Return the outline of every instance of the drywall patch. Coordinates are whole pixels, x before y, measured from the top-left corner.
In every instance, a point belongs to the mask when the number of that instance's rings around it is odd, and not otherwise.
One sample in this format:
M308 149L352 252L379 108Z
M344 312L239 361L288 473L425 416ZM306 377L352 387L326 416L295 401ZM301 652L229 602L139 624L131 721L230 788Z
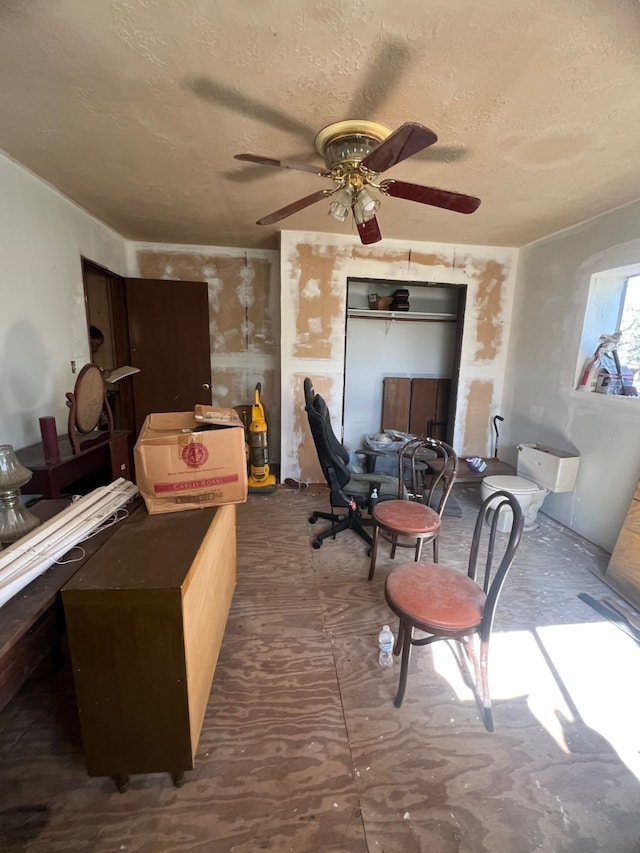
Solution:
M320 284L316 279L312 279L307 282L302 291L303 298L308 299L313 299L321 296Z
M239 276L240 282L235 289L236 295L241 306L248 309L252 307L255 301L255 269L246 263L239 270Z
M485 456L487 449L487 439L489 428L494 390L493 382L489 380L481 380L477 379L470 383L466 397L464 440L463 456L476 455Z
M277 354L278 344L274 336L270 307L271 262L267 259L245 256L200 252L139 250L137 254L138 268L142 277L196 281L207 281L209 289L210 328L212 353L252 353Z
M308 244L297 244L295 254L295 275L291 277L293 282L297 282L297 306L295 334L293 349L293 357L331 359L333 354L332 339L333 322L344 313L343 297L332 288L332 276L336 261L336 252L327 252Z
M407 263L408 259L408 252L404 250L391 250L384 252L374 249L367 249L361 246L355 246L349 251L343 252L354 260L373 260L377 265L386 263L392 265L396 265L399 263Z
M474 300L477 313L477 335L476 358L480 360L494 360L501 349L503 332L502 313L503 288L506 278L506 273L503 265L495 261L488 261L483 269L476 271L477 286Z
M413 270L414 267L423 268L428 268L439 267L447 269L452 268L453 265L452 258L439 253L432 253L410 252L410 265Z
M359 246L353 246L347 256L352 260L373 262L377 266L388 264L392 273L392 278L399 280L403 279L420 278L424 276L432 277L434 269L447 270L453 267L453 256L435 252L416 252L411 249L399 249L383 251ZM398 275L398 270L402 270L402 275ZM385 275L381 270L380 275Z

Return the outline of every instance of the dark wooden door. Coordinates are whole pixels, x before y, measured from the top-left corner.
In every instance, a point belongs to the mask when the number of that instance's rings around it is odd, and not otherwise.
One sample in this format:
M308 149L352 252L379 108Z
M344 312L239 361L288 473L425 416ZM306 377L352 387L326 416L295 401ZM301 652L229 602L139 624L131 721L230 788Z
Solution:
M211 404L211 373L208 298L207 283L200 282L136 279L125 279L126 306L131 364L142 371L132 377L136 436L147 414L154 412L189 411L197 404Z

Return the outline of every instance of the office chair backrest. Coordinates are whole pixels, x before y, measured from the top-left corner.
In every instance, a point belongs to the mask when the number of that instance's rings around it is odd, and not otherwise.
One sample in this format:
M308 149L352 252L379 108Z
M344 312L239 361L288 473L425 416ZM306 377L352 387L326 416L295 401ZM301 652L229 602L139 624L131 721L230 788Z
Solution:
M305 409L308 416L308 420L320 464L324 475L327 482L333 490L342 488L352 477L348 467L349 453L338 440L333 431L329 411L325 401L320 395L315 393L310 379L305 377L304 383Z

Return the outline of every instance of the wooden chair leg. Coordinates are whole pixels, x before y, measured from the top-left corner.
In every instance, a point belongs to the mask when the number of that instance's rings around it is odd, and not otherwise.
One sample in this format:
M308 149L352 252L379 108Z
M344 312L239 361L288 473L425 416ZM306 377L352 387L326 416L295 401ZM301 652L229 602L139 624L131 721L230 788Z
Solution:
M439 536L436 536L433 541L433 559L434 563L438 563L439 561L438 537Z
M401 667L398 689L394 702L394 707L399 708L403 701L406 689L410 656L413 634L413 626L404 625L401 619L401 627L403 642L402 648Z
M369 582L373 579L376 563L379 534L379 527L375 523L372 528L372 539L370 561L370 565L368 578Z
M402 642L404 631L404 624L401 619L399 623L398 634L394 645L393 652L394 656L397 656L400 652L402 648Z
M390 555L391 559L394 559L395 557L397 547L397 543L398 539L397 535L393 535L391 538L391 550Z
M488 732L494 731L490 693L489 688L488 665L488 641L481 641L479 655L475 651L473 643L473 637L459 641L473 667L475 680L469 685L474 692L475 699L479 706L484 724Z
M130 776L123 774L113 777L118 791L121 793L124 793L130 789Z
M424 541L422 537L418 537L416 544L414 561L419 563L421 555Z
M494 732L491 701L489 687L488 654L489 648L488 641L482 641L480 649L480 663L479 661L480 675L481 696L483 720L487 731Z

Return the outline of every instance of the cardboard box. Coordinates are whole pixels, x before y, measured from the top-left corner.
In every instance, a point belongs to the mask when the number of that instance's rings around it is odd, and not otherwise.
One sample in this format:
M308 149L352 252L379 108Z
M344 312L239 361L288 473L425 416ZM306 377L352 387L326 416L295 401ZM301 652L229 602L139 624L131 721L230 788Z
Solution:
M245 441L243 424L233 409L210 409L219 413L219 418L209 423L195 419L194 412L154 413L146 417L134 448L134 455L137 485L150 514L173 512L209 506L243 503L247 500L247 471Z

